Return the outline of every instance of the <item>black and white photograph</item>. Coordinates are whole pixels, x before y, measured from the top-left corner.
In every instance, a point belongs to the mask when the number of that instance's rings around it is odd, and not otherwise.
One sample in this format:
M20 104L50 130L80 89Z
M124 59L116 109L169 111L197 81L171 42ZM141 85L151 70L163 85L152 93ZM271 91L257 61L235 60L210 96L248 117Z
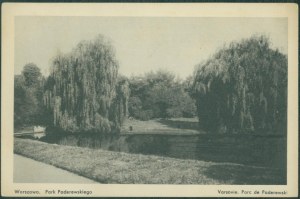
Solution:
M53 15L25 14L13 15L13 56L9 65L1 65L10 69L11 113L11 132L1 131L11 137L11 182L14 186L12 193L16 196L94 196L92 187L107 185L145 185L149 186L180 185L198 185L205 189L203 185L221 185L226 187L215 186L212 196L242 196L247 197L268 196L285 197L297 190L297 183L289 189L274 187L279 186L286 187L298 179L297 168L297 144L291 152L289 140L298 140L298 124L289 122L298 120L297 105L298 98L297 91L298 65L289 63L298 52L290 50L291 37L289 16L284 17L258 16L244 16L239 12L235 16L179 15L142 15L137 11L131 15L82 15L72 14ZM40 185L55 184L57 188L34 189ZM234 189L241 185L255 185L256 189ZM298 6L282 7L282 12ZM166 13L174 11L166 6ZM31 184L26 188L17 188L26 184ZM296 94L291 104L291 94ZM7 139L2 136L1 144ZM148 12L155 13L155 8ZM289 76L293 70L294 76Z

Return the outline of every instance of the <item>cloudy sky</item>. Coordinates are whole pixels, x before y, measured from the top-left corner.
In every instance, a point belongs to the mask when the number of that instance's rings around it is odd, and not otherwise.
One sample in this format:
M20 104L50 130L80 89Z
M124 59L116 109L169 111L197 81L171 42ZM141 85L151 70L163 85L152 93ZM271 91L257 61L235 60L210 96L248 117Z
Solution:
M220 47L233 41L237 41L243 38L247 38L254 34L264 34L270 37L272 44L272 48L277 48L282 52L287 54L287 19L283 18L182 18L140 17L15 17L15 74L19 74L26 63L33 62L39 66L44 75L48 75L52 57L58 52L69 52L73 48L82 40L89 40L95 38L96 35L101 34L111 39L116 51L116 55L120 65L120 73L127 76L143 74L145 72L154 71L161 69L174 72L179 77L184 78L193 72L195 65L206 59L216 51Z

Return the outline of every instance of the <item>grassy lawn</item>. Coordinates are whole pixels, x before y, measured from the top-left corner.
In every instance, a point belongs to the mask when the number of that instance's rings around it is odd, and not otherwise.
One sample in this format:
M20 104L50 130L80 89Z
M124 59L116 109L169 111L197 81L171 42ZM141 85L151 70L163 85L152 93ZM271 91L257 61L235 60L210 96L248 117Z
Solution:
M133 119L127 119L122 126L122 133L125 134L186 134L196 134L205 133L205 132L199 129L198 123L198 119L196 118L171 118L169 119L155 119L146 121L142 121ZM130 130L130 127L132 127L132 130Z
M116 152L102 150L50 144L32 140L15 138L14 145L14 152L21 155L76 173L102 183L123 184L131 184L135 183L140 184L285 184L285 176L281 170L261 167L252 167L238 164L228 163L218 163L193 160L184 160L164 157Z

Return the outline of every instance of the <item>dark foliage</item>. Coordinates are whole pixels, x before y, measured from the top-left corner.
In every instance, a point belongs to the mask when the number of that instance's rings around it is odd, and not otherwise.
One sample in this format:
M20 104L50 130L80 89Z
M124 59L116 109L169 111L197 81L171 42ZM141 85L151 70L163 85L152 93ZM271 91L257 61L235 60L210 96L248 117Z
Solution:
M204 63L199 65L195 75L194 84L194 96L197 101L197 106L199 121L202 128L214 132L265 132L272 133L279 132L286 133L287 113L287 57L278 51L271 49L269 40L264 36L254 36L249 39L243 40L238 43L232 43L227 47L220 50L211 58Z
M129 112L131 116L137 119L144 120L148 120L154 118L188 117L192 117L195 116L195 111L196 109L194 100L190 97L186 89L187 84L181 82L175 79L175 77L172 73L164 71L158 71L155 73L151 72L141 77L132 77L130 80L130 86L131 94L129 100Z
M40 70L35 64L32 63L25 65L21 75L15 75L14 80L14 127L17 128L26 126L37 125L44 125L48 124L49 120L51 120L51 116L43 104L43 91L44 79L40 72Z
M41 81L42 75L39 68L33 63L29 63L25 65L22 72L22 77L23 75L25 85L28 87L34 87L38 86L40 81Z
M59 54L53 60L52 72L47 80L44 98L45 104L52 110L54 118L53 125L61 128L66 131L75 132L101 132L103 133L118 132L123 118L127 113L127 104L129 92L126 79L118 81L118 63L115 57L115 53L114 49L108 40L100 35L92 41L81 41L71 53L65 55Z

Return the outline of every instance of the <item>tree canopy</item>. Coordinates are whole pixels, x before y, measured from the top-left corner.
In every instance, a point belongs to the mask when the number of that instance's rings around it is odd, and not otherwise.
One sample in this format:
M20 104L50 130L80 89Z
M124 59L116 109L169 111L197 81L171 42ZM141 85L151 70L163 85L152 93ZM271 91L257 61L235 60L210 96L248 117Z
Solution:
M29 63L25 65L22 72L22 75L24 79L25 85L31 87L37 85L38 85L39 81L41 81L42 75L39 68L33 63Z
M204 129L216 132L273 132L286 130L287 108L287 57L278 51L270 48L270 42L268 38L264 36L252 36L251 38L232 43L227 47L221 49L205 62L199 65L195 72L195 77L193 85L194 96L197 101L197 110L200 124Z
M15 126L42 124L52 125L70 132L119 132L122 123L127 115L142 120L148 120L154 118L191 117L198 115L200 125L203 129L213 132L281 132L286 131L287 117L287 56L271 48L269 39L264 36L255 36L237 42L233 42L217 51L211 58L198 65L194 73L184 81L177 79L173 73L165 71L150 72L142 76L135 76L128 78L118 75L119 65L115 55L115 51L110 41L99 34L94 40L81 42L70 52L65 54L59 53L53 58L50 76L45 80L37 66L33 63L26 64L20 76L15 74L15 93L14 108Z
M97 132L118 132L122 119L127 113L127 100L129 93L126 81L118 81L118 70L119 66L115 56L115 51L109 40L100 35L91 41L82 41L73 49L71 53L65 54L58 54L53 60L52 71L46 83L46 90L44 96L45 104L53 111L54 119L53 124L67 131L76 132L84 132L88 131Z
M39 68L33 63L25 65L22 71L21 75L15 75L14 80L14 125L16 128L25 126L38 125L44 125L48 123L49 119L49 114L43 105L43 92L44 78L41 73Z
M138 76L130 78L130 86L131 94L129 100L129 112L132 117L143 120L146 120L154 118L160 118L183 117L181 116L190 117L194 117L196 108L194 100L190 97L186 87L187 85L179 80L175 80L175 75L170 72L164 71L159 71L155 72L151 72L139 77Z

